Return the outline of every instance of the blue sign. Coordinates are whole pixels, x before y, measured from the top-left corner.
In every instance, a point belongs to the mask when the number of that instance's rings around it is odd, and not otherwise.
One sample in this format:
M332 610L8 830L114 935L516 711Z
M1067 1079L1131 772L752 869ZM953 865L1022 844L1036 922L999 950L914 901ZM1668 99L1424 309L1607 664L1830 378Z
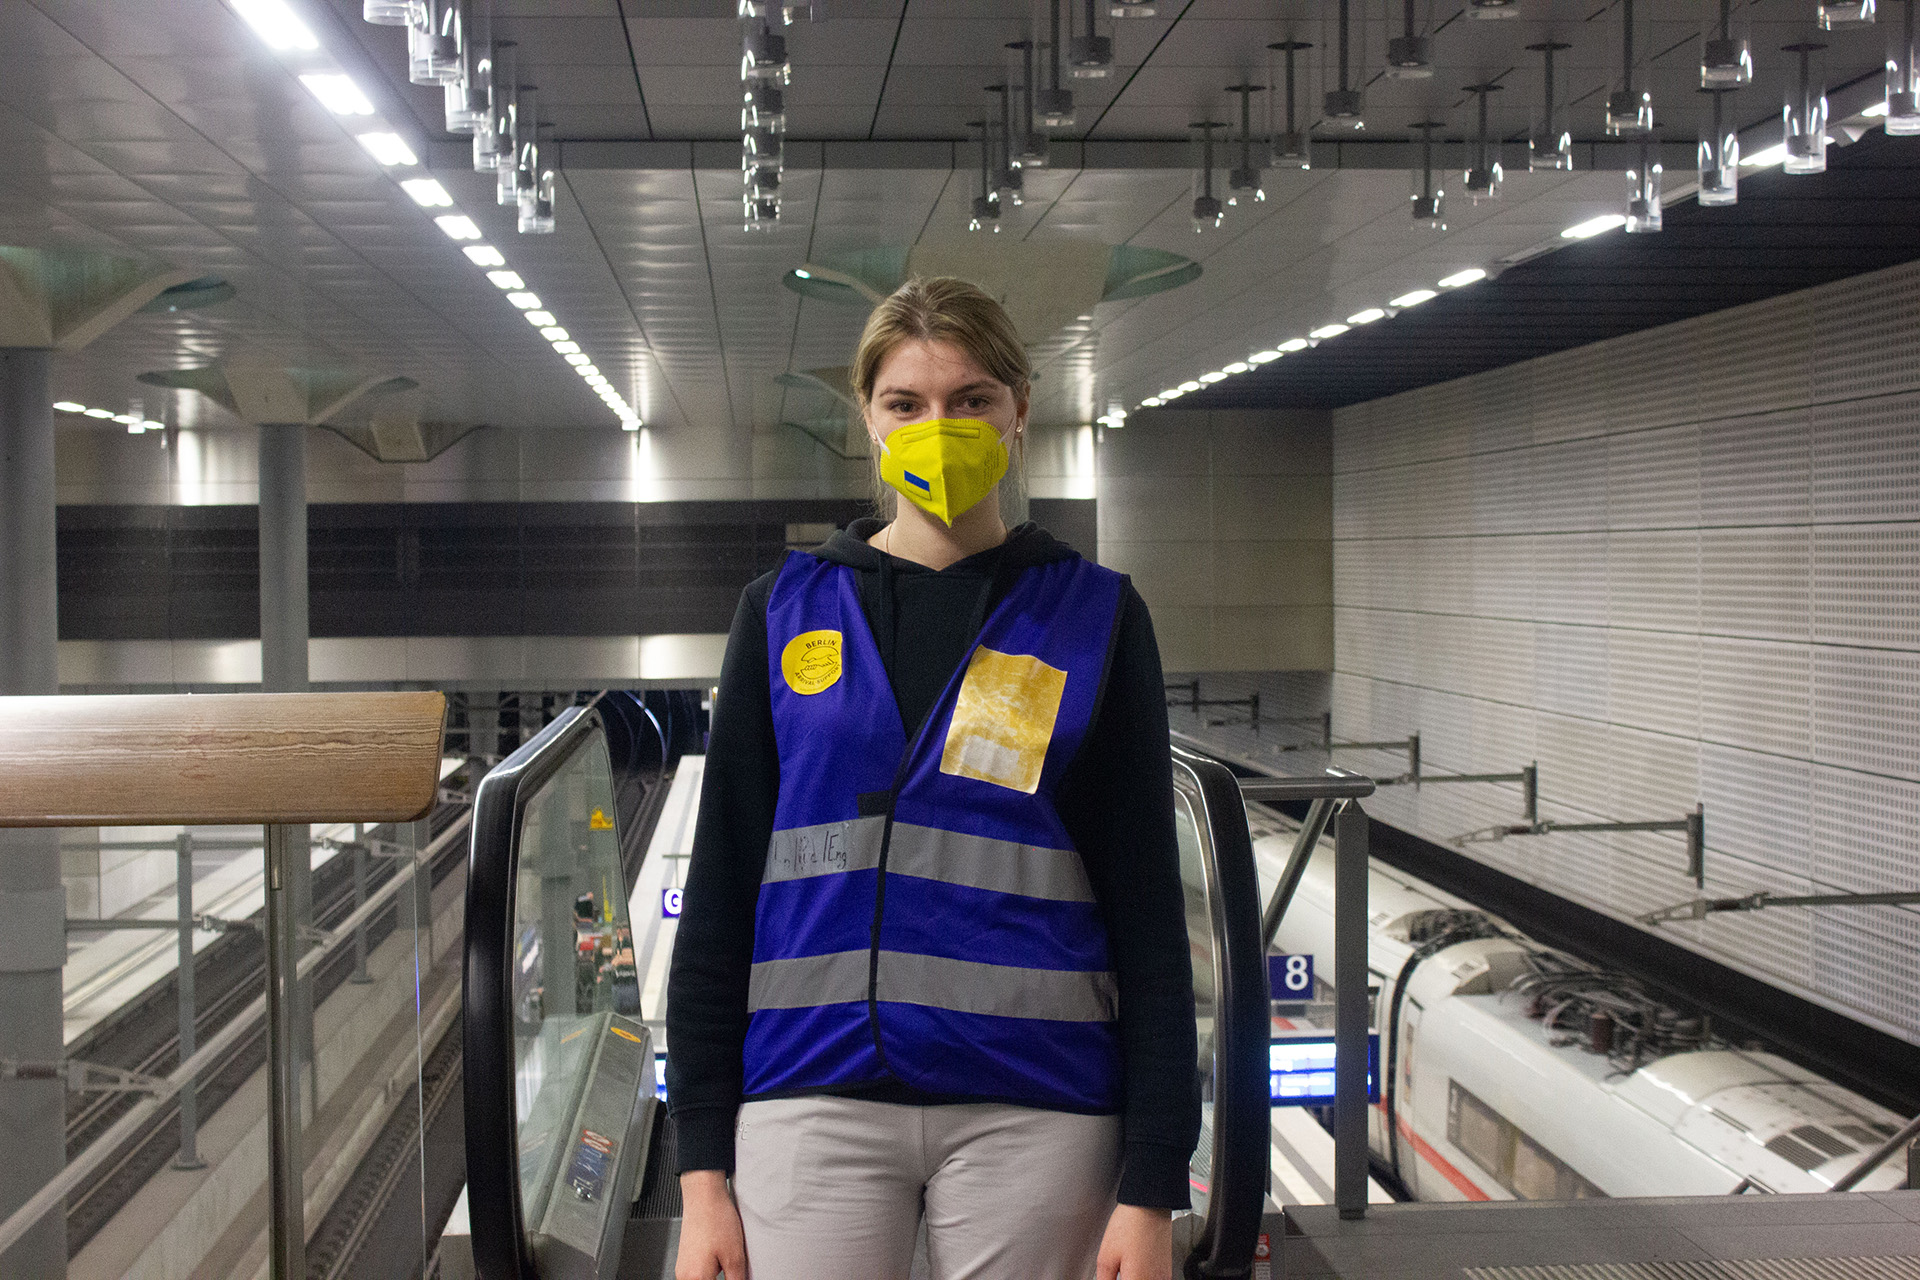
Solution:
M1314 956L1302 954L1271 954L1267 957L1271 1000L1311 1000L1314 994Z
M682 914L683 889L678 887L662 889L662 919L678 919Z
M666 1073L666 1065L667 1055L663 1052L655 1053L654 1068L656 1097L663 1102L667 1099Z
M1273 1105L1331 1105L1335 1098L1335 1036L1330 1033L1309 1033L1273 1038L1270 1042L1270 1100ZM1379 1099L1379 1033L1369 1033L1367 1085L1369 1103Z

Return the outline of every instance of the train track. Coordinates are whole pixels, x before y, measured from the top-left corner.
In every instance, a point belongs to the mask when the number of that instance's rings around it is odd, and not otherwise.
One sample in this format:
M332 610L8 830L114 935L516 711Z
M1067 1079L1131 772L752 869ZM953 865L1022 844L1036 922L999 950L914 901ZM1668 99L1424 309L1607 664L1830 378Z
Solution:
M179 1107L170 1101L141 1126L87 1188L67 1200L68 1256L74 1256L141 1187L170 1163L179 1151ZM95 1028L68 1049L71 1057L163 1076L179 1064L175 977L171 974L128 1003L126 1011ZM232 930L196 956L196 1042L201 1042L225 1025L260 993L265 979L265 951L258 929ZM267 1035L264 1021L199 1078L196 1102L202 1121L213 1114L267 1062ZM69 1093L65 1143L70 1160L136 1104L139 1095L122 1093ZM354 911L351 857L335 857L314 873L315 923L326 929ZM325 958L310 977L316 1008L352 975L353 949L342 946ZM436 886L465 860L465 843L454 840L429 863L429 880ZM367 923L367 945L371 951L398 927L399 899ZM464 805L442 804L429 816L430 836L439 836L464 813ZM369 895L399 872L389 859L376 859L368 868Z

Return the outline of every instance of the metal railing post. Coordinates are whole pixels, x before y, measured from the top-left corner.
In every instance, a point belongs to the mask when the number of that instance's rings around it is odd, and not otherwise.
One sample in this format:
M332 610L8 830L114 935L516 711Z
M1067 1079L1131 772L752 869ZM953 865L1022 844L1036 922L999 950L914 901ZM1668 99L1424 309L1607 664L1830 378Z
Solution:
M193 896L193 868L194 846L192 834L183 831L176 838L178 926L178 953L176 979L178 1014L178 1061L184 1063L193 1055L195 1047L196 1015ZM177 1097L180 1127L179 1149L172 1163L176 1170L195 1170L207 1167L197 1154L197 1092L195 1082L189 1077L183 1084Z
M266 827L266 931L269 1104L270 1280L305 1280L303 1166L301 1154L300 1077L297 976L298 966L297 929L289 870L294 836L304 837L304 829L275 824Z
M1368 1104L1369 1030L1367 946L1368 904L1368 818L1355 799L1342 802L1335 818L1334 982L1335 986L1335 1199L1341 1219L1361 1219L1366 1213L1368 1164L1367 1112Z
M367 891L368 852L364 842L364 826L356 822L353 827L353 879L354 903L356 910L365 905ZM367 940L365 924L354 931L354 969L348 981L358 985L370 984L373 980L367 971Z

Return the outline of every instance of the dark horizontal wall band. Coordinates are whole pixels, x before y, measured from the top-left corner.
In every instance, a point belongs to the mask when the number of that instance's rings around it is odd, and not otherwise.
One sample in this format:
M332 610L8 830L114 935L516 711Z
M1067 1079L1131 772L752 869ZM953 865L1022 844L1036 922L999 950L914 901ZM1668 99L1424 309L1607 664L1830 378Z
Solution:
M845 525L870 509L859 499L637 503L316 504L309 507L310 614L313 636L431 636L615 635L725 632L745 583L780 563L791 525ZM71 640L234 639L258 636L258 532L255 506L86 506L60 507L58 525L59 636ZM1089 555L1094 555L1094 500L1034 499L1034 518Z

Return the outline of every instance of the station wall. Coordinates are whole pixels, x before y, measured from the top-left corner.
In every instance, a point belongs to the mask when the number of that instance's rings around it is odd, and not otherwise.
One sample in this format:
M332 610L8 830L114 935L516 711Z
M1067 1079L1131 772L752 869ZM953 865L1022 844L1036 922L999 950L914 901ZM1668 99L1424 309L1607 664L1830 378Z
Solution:
M1162 408L1135 413L1122 430L1107 429L1096 453L1099 558L1104 565L1128 573L1150 609L1167 672L1327 670L1333 663L1330 419L1326 411L1186 411Z
M1501 772L1538 760L1543 817L1571 820L1666 819L1705 803L1708 895L1920 889L1920 264L1905 265L1336 411L1333 416L1334 729L1343 740L1387 740L1420 731L1428 771ZM1661 927L1672 940L1920 1043L1920 911L1873 908L1762 910ZM1693 897L1678 836L1561 834L1464 845L1466 852L1499 869L1622 919ZM1440 843L1520 816L1517 787L1388 788L1368 803L1375 816ZM1405 762L1384 753L1342 762L1383 774Z

